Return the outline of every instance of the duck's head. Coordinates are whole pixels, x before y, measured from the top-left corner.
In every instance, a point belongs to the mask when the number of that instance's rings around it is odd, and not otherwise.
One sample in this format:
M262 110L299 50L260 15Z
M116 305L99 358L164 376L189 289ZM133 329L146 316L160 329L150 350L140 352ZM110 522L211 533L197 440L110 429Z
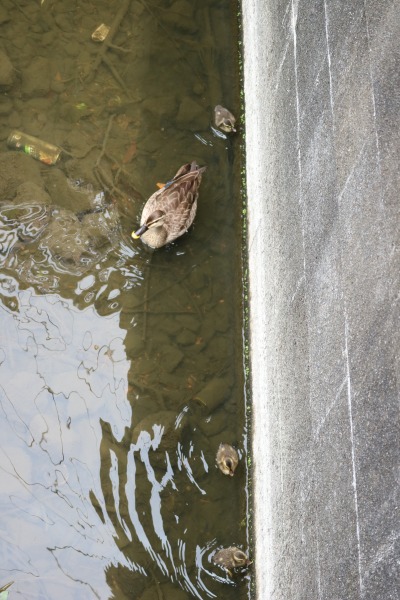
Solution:
M218 466L224 475L233 476L239 460L238 455L235 449L230 445L225 443L221 443L217 452L216 461Z
M231 457L227 456L227 457L222 458L221 462L220 467L222 471L225 475L233 476L236 468L237 464Z
M163 225L166 215L164 211L160 210L157 210L151 213L144 224L140 226L140 228L130 234L133 239L138 239L147 231L152 228L159 227Z
M235 549L232 555L232 559L235 565L235 569L237 567L244 567L249 565L253 561L249 561L249 560L246 554L242 551L238 549Z

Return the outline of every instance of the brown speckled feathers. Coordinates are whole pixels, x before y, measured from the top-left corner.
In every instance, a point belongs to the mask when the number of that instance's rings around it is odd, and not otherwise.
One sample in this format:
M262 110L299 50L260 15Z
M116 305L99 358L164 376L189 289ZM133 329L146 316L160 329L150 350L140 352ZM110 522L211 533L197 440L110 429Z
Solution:
M141 218L141 229L144 225L144 231L139 234L145 243L154 248L158 248L173 241L187 231L193 222L197 208L197 201L202 175L207 167L199 167L194 161L184 165L179 169L174 178L161 189L155 192L148 200L143 210Z

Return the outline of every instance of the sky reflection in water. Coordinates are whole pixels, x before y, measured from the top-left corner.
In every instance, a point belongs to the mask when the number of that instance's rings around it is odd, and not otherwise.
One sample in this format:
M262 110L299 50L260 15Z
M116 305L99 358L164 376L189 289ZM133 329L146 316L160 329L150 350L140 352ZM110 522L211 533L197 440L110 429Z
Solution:
M104 568L111 563L129 564L114 542L115 530L107 515L100 479L100 446L102 435L100 419L109 423L116 439L121 440L131 421L131 408L127 398L127 376L129 364L126 358L123 343L126 332L119 328L118 314L100 318L92 306L81 312L69 301L56 296L36 296L31 289L18 292L19 312L1 311L2 333L0 377L1 426L2 532L1 571L5 577L17 570L20 575L30 575L30 593L37 598L43 594L42 585L46 585L46 597L54 597L51 587L52 576L56 581L54 592L60 587L60 572L65 574L64 586L71 586L73 580L84 582L98 597L107 597ZM104 523L99 517L90 501L90 493L94 494L103 511ZM54 556L53 568L49 574L48 551ZM25 523L21 527L21 509ZM46 579L42 581L44 564Z

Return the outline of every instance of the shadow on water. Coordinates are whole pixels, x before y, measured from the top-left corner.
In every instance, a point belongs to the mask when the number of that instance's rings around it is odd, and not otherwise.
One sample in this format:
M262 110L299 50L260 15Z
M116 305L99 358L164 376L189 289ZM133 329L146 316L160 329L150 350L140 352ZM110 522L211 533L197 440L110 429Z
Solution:
M165 599L249 597L251 573L236 573L231 579L211 562L212 555L221 546L237 545L247 551L247 481L241 310L241 204L238 191L240 167L239 137L228 137L212 127L213 107L220 102L238 113L238 78L236 68L236 16L229 0L136 0L107 2L4 0L0 8L0 249L0 305L2 328L0 345L1 495L0 587L11 579L10 597L37 598ZM145 199L155 191L157 181L168 181L181 164L193 160L208 166L200 190L198 213L190 232L169 246L153 253L128 235L137 226ZM23 153L7 149L6 139L14 128L64 148L63 159L50 167ZM241 459L234 478L226 477L215 467L215 455L221 441L236 445ZM101 22L112 26L112 45L91 41L91 34Z

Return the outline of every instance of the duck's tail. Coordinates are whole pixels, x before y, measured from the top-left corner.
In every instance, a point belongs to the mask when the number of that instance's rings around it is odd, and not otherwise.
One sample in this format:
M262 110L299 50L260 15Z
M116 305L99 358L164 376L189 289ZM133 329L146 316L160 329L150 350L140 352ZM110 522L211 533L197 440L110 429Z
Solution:
M190 172L197 171L200 173L203 173L207 168L207 166L203 166L201 167L195 162L197 161L192 161L190 164Z

